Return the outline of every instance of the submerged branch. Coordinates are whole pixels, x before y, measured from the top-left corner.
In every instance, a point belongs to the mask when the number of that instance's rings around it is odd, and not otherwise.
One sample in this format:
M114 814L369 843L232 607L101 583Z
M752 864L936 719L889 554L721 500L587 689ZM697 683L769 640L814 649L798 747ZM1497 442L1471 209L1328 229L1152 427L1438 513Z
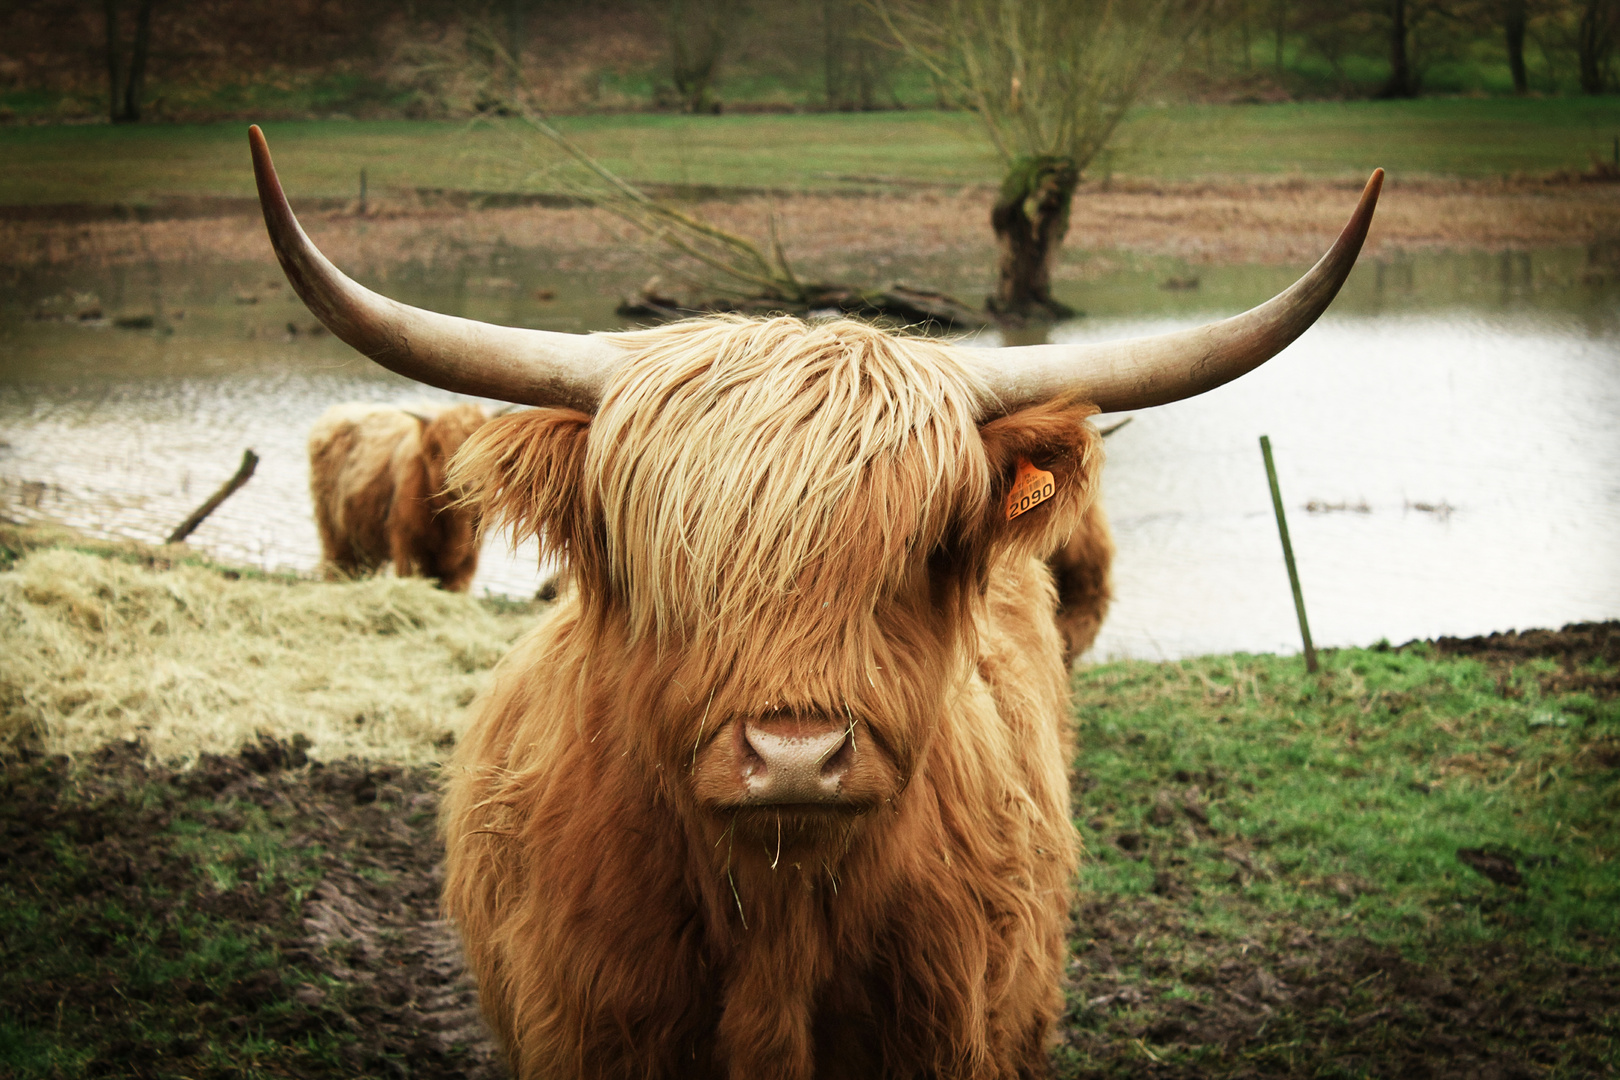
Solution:
M166 543L173 544L183 542L210 515L227 499L246 483L252 476L260 459L251 448L244 452L239 469L221 488L182 522L167 538Z

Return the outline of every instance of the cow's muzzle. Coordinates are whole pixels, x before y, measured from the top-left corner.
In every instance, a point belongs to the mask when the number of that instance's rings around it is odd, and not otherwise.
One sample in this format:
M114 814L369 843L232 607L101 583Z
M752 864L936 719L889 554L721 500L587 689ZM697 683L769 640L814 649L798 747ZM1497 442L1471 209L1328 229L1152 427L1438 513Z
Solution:
M838 803L843 781L855 757L854 724L829 727L815 721L796 718L738 724L744 744L738 755L747 802L758 805L776 805L806 803Z
M699 799L718 807L816 807L852 810L867 809L892 793L893 771L863 725L856 719L811 712L775 713L734 719L695 757L694 779Z

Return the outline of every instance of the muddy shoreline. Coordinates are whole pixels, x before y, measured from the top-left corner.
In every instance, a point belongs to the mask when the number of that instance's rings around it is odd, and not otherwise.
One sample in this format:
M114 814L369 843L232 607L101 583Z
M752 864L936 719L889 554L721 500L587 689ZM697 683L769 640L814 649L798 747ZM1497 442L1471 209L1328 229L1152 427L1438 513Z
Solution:
M1081 252L1168 256L1194 264L1294 264L1312 261L1333 241L1360 188L1359 182L1303 180L1140 182L1119 179L1109 184L1085 184L1076 198L1066 250L1071 260ZM410 193L372 198L362 215L357 204L315 198L298 204L312 238L340 265L381 266L406 262L431 263L452 249L459 257L497 250L532 252L561 264L608 271L646 265L644 256L603 217L563 199L537 199L527 206L467 193ZM774 209L789 256L808 273L835 279L880 269L884 258L988 261L993 252L987 220L994 190L984 186L894 187L854 186L849 191L821 193L697 191L695 207L720 227L763 237ZM1390 179L1365 249L1374 258L1423 250L1493 251L1612 242L1620 235L1620 185L1569 180L1438 181ZM51 269L179 262L271 262L255 204L249 198L164 199L143 207L58 206L0 209L0 272L10 276Z

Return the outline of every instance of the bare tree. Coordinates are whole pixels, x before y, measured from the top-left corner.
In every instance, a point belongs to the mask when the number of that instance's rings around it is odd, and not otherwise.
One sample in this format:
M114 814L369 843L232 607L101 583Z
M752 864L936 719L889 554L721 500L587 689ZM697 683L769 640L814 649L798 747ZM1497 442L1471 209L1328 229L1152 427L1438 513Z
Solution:
M1273 12L1274 16L1274 69L1276 74L1281 76L1284 66L1284 48L1289 20L1288 0L1274 0Z
M1004 178L990 218L999 246L998 284L986 305L1003 318L1060 318L1073 312L1050 294L1051 271L1068 229L1071 201L1086 168L1106 145L1143 91L1176 60L1203 7L1200 0L941 0L873 0L888 31L961 104L978 114L1005 164Z
M864 11L862 0L822 0L821 7L824 34L823 75L826 107L846 111L867 111L879 108L878 98L881 90L892 102L894 97L882 64L879 44L874 41L860 18Z
M1526 0L1503 0L1502 17L1508 61L1515 93L1521 95L1528 93L1528 83L1524 52L1527 24Z
M719 112L719 104L712 93L726 48L731 38L742 5L740 0L668 0L667 28L669 37L672 81L682 110L689 113Z
M140 118L145 74L150 43L150 27L155 0L140 0L136 13L133 39L126 50L119 14L118 0L103 0L106 52L109 89L109 118L114 123L138 122Z
M1581 0L1576 30L1576 48L1581 92L1588 94L1602 94L1614 82L1613 61L1617 41L1620 37L1620 0Z
M1417 84L1409 61L1408 50L1409 37L1408 0L1389 0L1389 22L1388 39L1391 73L1379 96L1387 98L1409 98L1417 95Z
M499 18L502 23L500 37L505 60L502 83L506 96L514 95L522 78L521 70L523 54L528 43L529 22L535 6L535 0L498 0Z
M520 120L523 126L498 129L512 141L500 157L508 178L527 186L542 182L620 220L650 246L649 254L663 269L701 288L749 295L772 300L798 302L806 297L806 288L793 271L777 234L775 214L770 215L768 243L763 245L709 223L699 216L652 197L612 172L555 125L520 94L506 103L508 112ZM543 143L524 137L523 128L542 137ZM562 151L561 159L545 150L546 145Z

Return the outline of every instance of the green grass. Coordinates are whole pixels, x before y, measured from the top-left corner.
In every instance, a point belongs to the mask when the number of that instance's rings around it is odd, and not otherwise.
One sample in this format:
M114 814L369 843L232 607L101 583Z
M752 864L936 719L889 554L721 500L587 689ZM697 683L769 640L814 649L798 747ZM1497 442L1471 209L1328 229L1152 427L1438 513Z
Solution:
M839 186L837 174L876 174L975 182L994 174L994 159L970 117L957 114L760 115L693 118L666 114L571 118L561 125L614 172L642 181L812 188ZM243 123L138 128L74 127L0 128L0 205L64 202L137 202L163 196L251 196L254 190ZM372 193L428 187L488 190L548 190L545 176L527 178L514 125L423 121L335 122L268 122L265 127L285 185L294 196L355 196L362 166ZM536 138L534 145L549 159L549 146Z
M1227 936L1274 917L1349 931L1414 955L1510 939L1520 948L1575 963L1614 958L1620 921L1620 702L1555 691L1554 664L1539 660L1508 671L1416 648L1345 650L1325 655L1321 675L1307 676L1300 660L1236 655L1163 664L1117 663L1092 670L1077 681L1084 787L1078 811L1090 856L1083 869L1082 893L1130 897L1186 890L1189 931ZM1525 876L1519 889L1493 883L1458 859L1459 848L1510 852Z
M434 776L426 771L343 762L329 767L304 761L305 743L263 739L234 758L205 758L185 773L144 762L138 744L112 744L76 764L32 755L0 760L0 834L8 837L7 859L0 863L0 1077L63 1079L100 1076L171 1078L365 1077L406 1074L430 1078L465 1076L469 1065L463 1044L433 1036L426 997L442 978L425 969L421 942L435 911Z
M1147 113L1123 133L1122 171L1173 179L1225 174L1295 174L1303 176L1360 176L1372 166L1385 167L1395 179L1420 175L1474 178L1588 168L1595 153L1607 158L1614 137L1620 134L1620 97L1545 99L1436 99L1294 103L1247 106L1187 106L1163 110L1162 117Z
M1113 151L1091 172L1171 179L1218 176L1359 177L1378 164L1398 178L1418 175L1480 177L1584 168L1620 134L1620 98L1428 99L1405 102L1348 102L1144 108L1124 127ZM585 148L619 174L639 181L805 189L847 188L850 176L950 183L987 183L997 179L999 165L973 116L917 110L904 113L686 116L651 114L573 117L559 121ZM0 205L143 202L167 196L248 196L253 193L243 122L200 125L0 127ZM353 197L363 167L372 193L387 193L423 187L487 190L547 190L551 185L508 126L438 121L300 121L265 125L284 180L296 197Z
M20 836L19 873L0 879L0 945L6 958L7 1009L0 1009L0 1074L22 1077L105 1075L108 1063L133 1075L183 1075L179 1060L215 1075L269 1076L257 1060L270 1047L283 1062L307 1069L331 1062L350 1038L330 1016L295 1005L291 993L299 984L331 982L285 958L283 945L297 936L302 898L323 873L324 851L289 844L287 816L236 799L187 798L186 784L170 781L118 791L97 777L87 784L96 794L66 797L50 816L51 833ZM11 796L31 794L44 766L13 766L1 784ZM27 803L7 813L33 825L38 820Z
M1115 663L1083 672L1075 681L1080 744L1075 780L1077 820L1087 845L1075 915L1067 1015L1055 1059L1061 1077L1344 1077L1504 1075L1613 1076L1620 1059L1620 710L1613 667L1560 670L1548 660L1485 663L1415 647L1339 651L1324 655L1321 675L1308 677L1299 658L1234 655L1164 663ZM1512 860L1523 877L1518 885L1490 880L1459 858L1459 849L1483 849Z

